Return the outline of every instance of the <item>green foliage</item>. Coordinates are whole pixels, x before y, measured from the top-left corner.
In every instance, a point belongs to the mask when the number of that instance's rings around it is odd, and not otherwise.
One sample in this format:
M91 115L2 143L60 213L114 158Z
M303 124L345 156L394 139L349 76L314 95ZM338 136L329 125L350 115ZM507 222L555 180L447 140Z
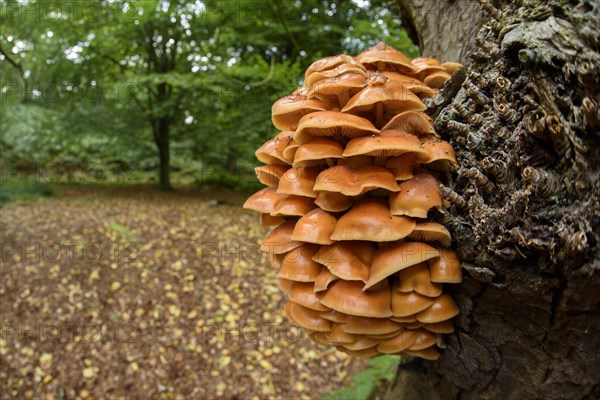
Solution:
M369 360L366 369L354 375L349 386L338 390L322 398L322 400L368 400L380 386L382 381L392 381L395 375L400 360L400 356L392 355L382 355Z
M43 197L51 196L53 192L52 188L48 185L37 182L17 180L5 180L0 185L0 208L10 201L21 200L34 200Z
M171 148L171 170L176 173L181 170L199 173L194 181L205 181L206 170L188 167L194 162L218 167L229 176L241 168L248 169L257 164L253 150L276 133L270 122L270 108L275 100L291 92L302 83L304 69L317 58L344 52L355 54L382 39L412 56L417 53L394 14L393 2L377 0L358 6L359 2L326 0L242 2L205 2L145 0L141 1L109 0L87 3L57 0L50 7L42 0L0 0L1 33L0 94L0 140L3 160L48 163L63 161L109 165L126 164L140 172L157 170L159 163L155 141L160 121L168 123ZM232 183L236 179L209 178Z

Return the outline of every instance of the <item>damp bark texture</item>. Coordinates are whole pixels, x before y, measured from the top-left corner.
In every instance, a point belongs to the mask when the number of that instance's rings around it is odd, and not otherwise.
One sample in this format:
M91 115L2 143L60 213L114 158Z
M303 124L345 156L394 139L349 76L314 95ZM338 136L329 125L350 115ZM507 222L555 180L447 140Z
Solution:
M457 173L446 175L444 192L453 205L436 216L453 233L453 244L464 264L464 281L453 293L461 312L456 321L456 332L448 337L447 346L438 362L404 359L387 398L398 399L600 399L600 164L600 116L598 110L600 82L600 2L589 0L511 1L478 2L489 18L475 35L475 49L470 52L464 68L456 73L440 96L430 103L430 111L442 136L453 144L461 167ZM469 38L454 37L459 47ZM414 23L417 29L428 24ZM438 4L451 2L430 0Z

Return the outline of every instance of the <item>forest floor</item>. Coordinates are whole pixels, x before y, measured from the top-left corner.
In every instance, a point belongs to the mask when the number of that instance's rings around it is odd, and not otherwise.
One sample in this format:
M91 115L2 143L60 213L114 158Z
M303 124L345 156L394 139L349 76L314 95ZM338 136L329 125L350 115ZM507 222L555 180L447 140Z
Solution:
M0 398L67 399L184 399L317 398L347 384L350 377L364 366L364 362L310 342L304 333L287 322L282 311L285 297L278 287L277 274L258 248L267 231L259 226L257 216L241 208L246 194L227 190L161 192L144 186L64 186L55 187L56 196L36 200L12 202L0 209L0 236L2 243L2 267L0 285Z

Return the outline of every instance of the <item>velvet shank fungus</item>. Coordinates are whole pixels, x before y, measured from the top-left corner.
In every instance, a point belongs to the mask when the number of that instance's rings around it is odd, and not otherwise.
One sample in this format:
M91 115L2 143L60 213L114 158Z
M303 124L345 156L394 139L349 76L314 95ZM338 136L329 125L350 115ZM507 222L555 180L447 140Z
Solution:
M310 339L320 345L328 345L354 356L367 357L391 353L437 361L445 347L444 335L454 333L453 319L460 311L445 286L462 282L460 260L451 248L452 238L448 229L435 220L437 210L445 206L439 187L450 172L459 168L451 145L440 138L422 100L436 95L460 64L422 57L411 59L384 43L379 43L355 57L344 54L315 61L306 71L304 85L272 106L272 123L281 132L263 144L256 152L257 159L264 164L256 168L257 179L267 187L249 197L243 207L260 213L260 225L274 227L260 248L269 253L269 260L279 275L279 287L289 296L284 311L290 321L306 330Z

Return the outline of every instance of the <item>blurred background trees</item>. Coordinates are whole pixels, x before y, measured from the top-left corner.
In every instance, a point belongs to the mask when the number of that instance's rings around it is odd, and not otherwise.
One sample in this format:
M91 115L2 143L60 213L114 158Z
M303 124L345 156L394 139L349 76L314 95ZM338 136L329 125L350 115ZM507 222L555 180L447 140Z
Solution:
M402 28L394 6L385 1L223 1L211 2L172 0L74 2L69 0L52 2L0 0L2 28L0 32L0 119L2 159L20 169L32 164L68 164L85 168L93 165L94 173L110 177L135 175L136 180L158 182L165 190L171 187L171 179L179 183L214 181L240 186L253 184L254 148L276 133L270 123L270 107L275 100L289 93L302 83L302 71L313 61L324 56L344 52L355 54L381 40L414 57L418 52Z

